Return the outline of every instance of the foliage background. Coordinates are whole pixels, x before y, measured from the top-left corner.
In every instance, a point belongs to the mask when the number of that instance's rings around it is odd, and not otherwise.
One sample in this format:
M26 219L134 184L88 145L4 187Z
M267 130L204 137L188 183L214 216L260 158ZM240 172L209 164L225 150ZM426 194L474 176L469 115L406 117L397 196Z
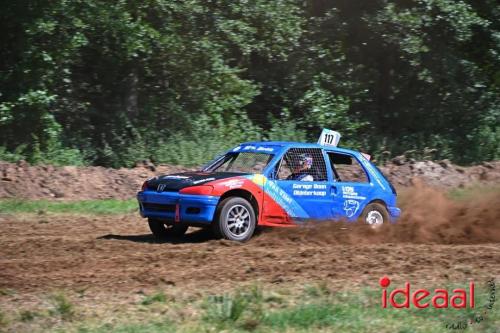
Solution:
M448 158L463 164L500 158L500 7L496 0L380 0L360 1L338 0L198 0L176 1L161 0L108 2L93 0L20 1L4 2L0 14L0 160L26 159L32 163L91 164L116 167L129 166L141 159L188 165L201 164L216 153L241 141L266 139L315 140L323 126L338 130L343 134L342 145L363 149L379 159L410 151L417 157L431 154L433 158Z

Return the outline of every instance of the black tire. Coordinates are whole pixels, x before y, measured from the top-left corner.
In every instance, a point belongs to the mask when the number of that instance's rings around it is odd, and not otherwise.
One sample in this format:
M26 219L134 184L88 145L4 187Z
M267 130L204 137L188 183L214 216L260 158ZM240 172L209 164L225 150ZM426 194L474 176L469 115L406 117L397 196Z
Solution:
M374 202L376 203L371 203L366 206L361 215L362 222L370 225L374 228L377 228L389 222L390 219L389 214L386 208L383 204ZM382 218L381 223L380 221L374 222L373 219L375 218Z
M166 239L170 237L180 237L184 235L188 229L188 225L179 224L179 223L168 226L160 220L148 218L149 227L156 239L161 240Z
M251 204L246 199L239 197L228 197L219 203L216 213L215 219L213 223L213 230L216 237L223 238L234 241L245 242L251 238L256 228L256 217L255 212ZM234 217L236 213L239 218ZM238 211L240 212L238 216Z

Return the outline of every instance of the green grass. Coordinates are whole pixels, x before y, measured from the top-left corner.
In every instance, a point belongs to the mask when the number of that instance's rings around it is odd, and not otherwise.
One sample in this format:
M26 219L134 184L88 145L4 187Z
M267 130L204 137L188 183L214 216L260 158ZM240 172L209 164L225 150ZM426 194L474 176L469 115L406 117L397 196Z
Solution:
M244 332L265 333L282 332L295 333L318 332L378 332L382 333L429 332L451 332L446 327L446 323L456 323L469 318L474 313L482 313L489 296L484 287L476 286L476 306L475 310L439 309L430 308L424 309L405 309L381 308L380 299L381 293L380 288L345 291L330 290L324 285L305 286L300 284L295 288L271 289L266 290L256 286L238 290L228 293L185 298L170 297L161 291L145 296L146 302L140 302L125 308L120 312L101 313L99 318L75 310L86 308L73 298L73 304L61 293L52 296L45 316L39 307L36 312L14 312L15 316L1 318L5 329L11 324L16 324L19 329L25 328L31 330L38 327L36 331L94 333L145 333L178 332L192 333L205 332ZM500 325L500 306L494 304L493 309L488 311L482 322L470 326L466 331L488 333L498 332ZM448 285L446 289L450 290L458 286Z
M91 215L96 214L119 214L130 213L138 208L136 199L122 200L111 199L95 200L71 201L30 200L9 199L5 199L0 201L0 213L54 213L77 214L87 214Z
M34 320L39 314L36 312L28 310L23 310L19 315L20 320L24 322L29 322Z
M0 332L2 332L2 329L8 325L9 323L9 321L7 319L5 314L0 310Z
M168 300L167 299L166 295L162 292L157 292L157 293L150 295L146 295L144 298L141 302L142 305L150 305L154 303L164 303Z
M258 288L250 288L229 294L208 296L203 302L191 304L196 315L180 316L173 312L160 319L150 320L146 313L139 323L123 323L92 326L81 325L77 327L77 331L90 333L113 332L155 333L166 332L251 332L259 333L278 332L300 333L313 332L450 332L445 328L446 323L456 323L470 316L473 312L454 309L436 309L432 308L422 309L382 309L380 305L380 290L367 290L344 292L326 292L320 287L315 292L309 287L300 294L292 296L285 292L286 304L278 304L262 290ZM488 312L484 320L469 327L467 331L490 333L496 332L500 324L500 307L496 306ZM476 300L477 306L474 312L481 311L487 297L484 291L477 290ZM174 308L180 304L166 302L161 306Z
M453 189L448 192L448 197L454 200L462 201L471 199L475 197L481 197L500 193L500 186L496 185L479 185L463 188L457 188Z
M56 315L65 320L70 320L74 317L75 313L74 305L71 303L65 295L61 293L59 293L52 295L51 300L53 304L53 308L48 312L52 315Z

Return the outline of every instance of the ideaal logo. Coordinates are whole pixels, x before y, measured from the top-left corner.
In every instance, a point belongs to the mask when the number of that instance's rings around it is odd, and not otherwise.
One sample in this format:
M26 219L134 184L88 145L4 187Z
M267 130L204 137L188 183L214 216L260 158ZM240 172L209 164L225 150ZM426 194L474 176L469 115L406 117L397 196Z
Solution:
M447 308L450 306L454 308L475 308L475 300L474 296L475 288L474 282L470 280L468 289L454 289L450 292L445 289L435 289L433 292L426 289L417 289L412 292L410 282L406 282L404 288L397 288L391 291L388 296L387 288L391 282L388 277L382 277L379 282L382 289L382 308L387 308L389 305L395 308L409 308L410 304L417 308L425 308L432 306L435 308ZM399 303L395 301L397 295L403 295L403 301Z
M488 313L493 307L496 300L496 285L494 279L489 279L486 284L486 288L488 291L488 298L486 303L476 309L475 290L475 284L473 280L469 282L468 288L456 288L450 291L443 288L437 288L432 291L425 289L417 289L412 291L410 282L406 282L403 288L398 288L394 289L389 293L387 289L392 282L387 276L380 278L379 283L382 288L382 301L381 306L385 309L389 307L398 308L407 308L414 307L420 309L431 307L439 309L445 308L466 309L472 310L472 314L464 315L463 317L451 322L446 322L445 327L452 330L465 329L473 324L477 324L485 320Z

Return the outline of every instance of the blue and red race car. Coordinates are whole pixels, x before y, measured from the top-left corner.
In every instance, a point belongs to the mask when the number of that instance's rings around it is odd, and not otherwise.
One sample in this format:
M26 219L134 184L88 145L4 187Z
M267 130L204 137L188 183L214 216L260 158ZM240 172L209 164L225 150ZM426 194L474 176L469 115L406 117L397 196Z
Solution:
M252 236L257 226L292 226L311 220L335 220L344 219L351 221L361 218L368 224L375 226L394 221L400 214L400 209L396 207L396 191L380 171L369 160L367 155L351 150L336 147L335 138L323 134L318 144L290 142L248 142L233 148L215 159L198 172L189 172L160 176L147 180L137 195L141 216L147 217L151 231L156 237L179 236L185 233L189 226L212 228L217 236L236 241L246 241Z

